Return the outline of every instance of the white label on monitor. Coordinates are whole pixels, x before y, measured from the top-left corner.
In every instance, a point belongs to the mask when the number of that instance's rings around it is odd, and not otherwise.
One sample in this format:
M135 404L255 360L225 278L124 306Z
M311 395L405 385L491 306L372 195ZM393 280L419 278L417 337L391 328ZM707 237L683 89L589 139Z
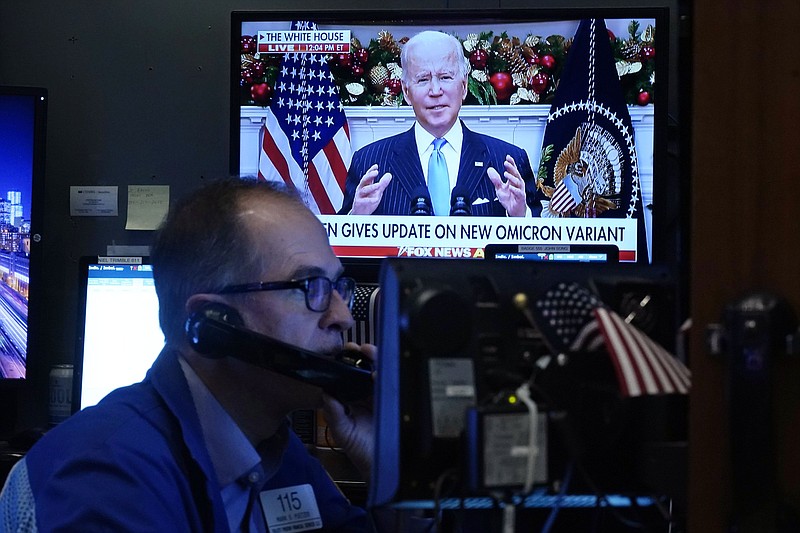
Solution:
M133 257L125 256L127 257L117 256L98 256L98 263L103 264L142 264L142 257Z
M433 433L436 438L458 437L463 430L466 409L475 405L476 401L473 361L467 358L431 358L428 363L430 387L431 409L433 424Z
M530 417L526 411L518 413L508 413L486 414L483 418L483 487L488 488L524 485L526 480L527 464L530 450L528 445ZM535 453L534 483L547 483L547 432L546 415L542 413L538 417Z

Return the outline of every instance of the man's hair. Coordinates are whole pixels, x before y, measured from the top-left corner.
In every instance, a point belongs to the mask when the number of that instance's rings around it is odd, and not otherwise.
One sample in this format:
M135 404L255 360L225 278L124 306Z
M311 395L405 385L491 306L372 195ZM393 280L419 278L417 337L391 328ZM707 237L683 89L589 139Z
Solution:
M263 274L264 259L253 244L250 233L239 217L243 201L250 198L258 198L275 203L288 203L299 209L307 209L297 195L283 184L268 182L258 182L232 178L213 181L197 190L172 207L155 235L151 252L154 280L159 303L159 321L168 344L177 343L184 337L184 324L187 317L184 304L192 294L207 292L213 293L230 284L247 282Z
M411 81L408 76L406 67L408 63L408 58L411 51L415 46L437 46L445 48L450 48L452 55L456 58L457 74L466 80L469 70L469 61L464 55L461 42L454 36L439 31L427 30L418 33L413 36L406 42L401 51L402 81L407 84Z

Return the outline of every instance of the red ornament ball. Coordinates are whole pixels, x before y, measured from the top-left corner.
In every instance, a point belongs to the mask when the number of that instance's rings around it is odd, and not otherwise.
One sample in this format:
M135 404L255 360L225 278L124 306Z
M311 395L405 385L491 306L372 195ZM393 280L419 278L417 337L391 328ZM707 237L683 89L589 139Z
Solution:
M540 64L541 60L540 56L534 51L532 51L530 56L526 58L528 64L531 65L535 65Z
M350 53L340 53L335 56L337 62L340 66L345 67L349 67L352 62L352 58Z
M266 83L255 83L250 89L250 93L252 98L256 104L262 105L266 105L270 98L272 93L272 89L270 85Z
M612 43L616 41L616 37L614 33L609 29L607 29L607 32L609 39Z
M367 62L369 58L369 51L365 48L359 48L355 53L355 58L362 63L367 63Z
M480 70L485 69L487 64L489 55L487 51L483 49L476 49L470 54L469 59L470 63L474 69Z
M514 86L512 78L510 74L506 72L496 72L490 76L490 82L494 89L498 100L508 100L513 92Z
M543 72L539 72L533 76L530 81L531 88L535 93L540 94L546 91L549 83L549 76Z
M252 74L254 78L260 78L264 76L265 68L265 64L261 61L254 61L251 66Z
M392 96L396 96L400 94L402 87L400 79L393 79L395 78L387 80L386 86L389 92Z
M654 58L655 54L655 49L654 47L645 45L641 47L640 55L643 60L649 60Z
M360 77L364 75L365 70L362 63L358 60L354 60L350 66L350 69L353 76Z
M256 41L252 36L244 35L240 38L241 53L255 53L256 49Z
M540 58L540 65L547 69L551 70L555 67L556 61L554 57L550 54L546 54Z
M638 93L637 98L637 102L639 105L644 106L650 103L651 97L650 93L647 91L643 90Z
M247 85L253 82L254 74L251 68L245 68L241 69L240 78L240 85Z

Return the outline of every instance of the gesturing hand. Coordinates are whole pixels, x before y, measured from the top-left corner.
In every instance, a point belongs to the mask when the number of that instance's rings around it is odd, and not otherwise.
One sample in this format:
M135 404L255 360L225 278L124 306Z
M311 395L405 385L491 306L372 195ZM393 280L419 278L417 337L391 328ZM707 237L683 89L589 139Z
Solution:
M391 181L392 177L391 173L385 173L376 184L375 181L379 174L378 165L376 164L371 166L363 176L356 188L352 208L349 214L358 215L365 215L372 214L377 208L381 200L383 193Z
M525 216L527 210L525 186L525 182L522 178L514 160L510 155L507 155L504 162L504 172L505 182L501 177L497 171L491 167L487 169L487 175L495 188L497 197L502 206L506 209L508 216L520 217Z

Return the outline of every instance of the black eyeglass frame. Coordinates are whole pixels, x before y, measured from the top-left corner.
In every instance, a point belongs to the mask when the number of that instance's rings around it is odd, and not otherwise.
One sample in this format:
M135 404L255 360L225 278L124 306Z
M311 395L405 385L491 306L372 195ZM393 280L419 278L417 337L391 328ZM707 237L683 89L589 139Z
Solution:
M219 294L234 294L263 291L289 290L298 289L304 291L306 307L311 311L323 313L329 309L332 293L334 289L345 302L349 309L352 309L356 285L355 279L343 276L335 280L331 280L325 276L312 276L307 278L285 281L259 282L230 285L215 292ZM320 282L321 280L325 281L323 292L323 302L316 309L312 304L310 297L312 284Z

